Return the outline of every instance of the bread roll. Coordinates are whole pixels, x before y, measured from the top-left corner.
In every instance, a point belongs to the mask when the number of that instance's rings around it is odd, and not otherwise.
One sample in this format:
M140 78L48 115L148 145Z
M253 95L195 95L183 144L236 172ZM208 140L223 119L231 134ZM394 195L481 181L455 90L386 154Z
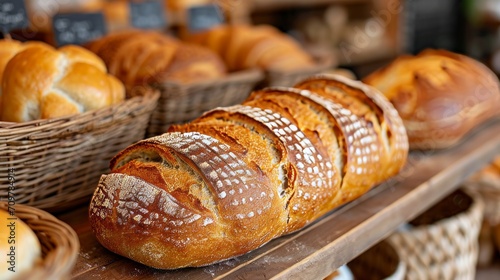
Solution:
M0 40L0 81L2 81L5 68L10 59L19 52L29 47L38 46L42 46L45 44L38 42L29 42L23 43L19 41L7 39L3 39L5 40ZM1 117L2 105L2 100L1 96L2 94L0 85L0 115Z
M241 105L214 109L188 124L172 126L168 133L141 141L128 147L113 158L110 165L112 173L102 176L91 201L89 212L91 226L99 242L109 250L149 266L164 269L172 269L190 266L203 266L237 256L258 248L272 239L301 229L334 208L358 197L377 184L396 174L405 163L408 147L404 128L396 112L382 95L373 89L352 81L346 95L353 93L354 103L350 109L334 102L327 91L316 92L291 88L273 88L256 91ZM317 78L341 84L346 80L335 76ZM372 110L376 111L378 126L369 123L368 116ZM370 105L356 111L358 105L371 100Z
M107 74L105 65L99 58L90 52L80 47L71 45L65 46L57 50L44 43L36 43L20 44L8 42L4 44L18 45L17 50L5 55L11 57L4 68L1 87L1 100L0 119L4 121L17 122L24 122L33 120L65 116L97 109L117 103L123 100L125 96L124 85L114 77Z
M41 247L38 238L28 225L27 225L20 219L3 210L0 210L0 219L2 227L0 231L0 255L2 256L0 264L0 279L8 280L9 279L28 279L26 273L41 260Z
M484 65L477 61L468 57L442 50L436 50L428 49L415 56L405 55L400 57L385 67L376 71L362 81L379 89L394 105L403 119L407 130L411 148L420 149L446 148L458 143L469 131L491 117L496 116L500 113L500 95L498 79L494 73Z
M237 71L252 68L260 68L265 70L290 71L311 67L315 65L314 59L291 37L268 25L251 26L247 25L221 25L200 33L185 35L184 40L193 43L202 45L208 47L219 54L224 60L226 64L231 71Z
M110 72L115 75L128 86L147 84L155 84L167 82L188 83L199 81L222 78L226 73L226 67L218 55L204 47L183 43L172 37L158 32L132 30L108 35L90 43L86 47L101 57L108 67Z

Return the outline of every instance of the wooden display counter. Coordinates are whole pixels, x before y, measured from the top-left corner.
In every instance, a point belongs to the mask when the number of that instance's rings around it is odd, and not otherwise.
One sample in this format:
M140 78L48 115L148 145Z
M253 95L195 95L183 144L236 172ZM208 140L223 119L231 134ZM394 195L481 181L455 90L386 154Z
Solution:
M73 279L228 279L321 279L329 274L387 236L403 223L413 218L457 188L464 179L491 161L496 154L500 153L500 120L495 120L479 128L459 145L449 149L440 151L412 152L405 168L398 176L389 181L378 186L357 200L332 212L299 232L276 239L257 250L245 255L214 265L201 268L166 271L152 269L109 252L98 243L89 227L86 207L57 216L72 226L80 237L81 249L73 274Z

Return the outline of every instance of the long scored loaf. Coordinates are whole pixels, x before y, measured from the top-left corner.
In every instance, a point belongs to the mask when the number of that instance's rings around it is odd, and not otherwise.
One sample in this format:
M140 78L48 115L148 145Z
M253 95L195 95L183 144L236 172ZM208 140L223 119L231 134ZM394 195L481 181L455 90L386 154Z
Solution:
M255 249L274 238L299 230L327 212L360 196L374 186L399 172L406 160L408 144L402 121L388 101L372 88L334 76L320 76L305 81L297 87L314 87L315 91L293 88L273 88L256 91L241 105L214 109L188 124L173 126L168 133L138 142L119 153L111 162L112 173L102 176L91 202L89 212L91 225L99 242L111 251L152 267L166 269L207 265L240 255Z

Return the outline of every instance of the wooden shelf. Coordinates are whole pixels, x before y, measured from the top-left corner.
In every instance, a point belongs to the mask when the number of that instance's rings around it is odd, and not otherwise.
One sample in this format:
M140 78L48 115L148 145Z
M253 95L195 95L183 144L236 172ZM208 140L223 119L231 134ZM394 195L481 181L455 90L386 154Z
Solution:
M328 214L318 221L298 232L272 241L259 249L240 257L207 267L172 271L164 271L152 269L114 254L103 248L95 239L88 224L86 207L58 216L76 230L79 235L81 243L81 250L73 275L74 279L200 279L321 279L337 268L351 260L387 236L401 225L425 210L458 187L463 180L492 160L494 156L500 152L500 119L490 122L474 132L459 145L447 150L420 152L412 152L404 169L397 177L378 186L357 200Z

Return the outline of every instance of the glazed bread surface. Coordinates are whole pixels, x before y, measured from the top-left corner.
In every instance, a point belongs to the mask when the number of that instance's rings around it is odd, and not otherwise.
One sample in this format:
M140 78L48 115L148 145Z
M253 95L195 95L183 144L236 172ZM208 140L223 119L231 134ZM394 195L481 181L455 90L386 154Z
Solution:
M125 90L123 84L113 76L109 75L103 62L92 53L78 46L69 45L56 49L44 43L4 43L15 47L10 52L2 51L3 59L10 57L3 70L0 99L1 99L0 119L4 121L20 122L65 116L102 108L122 101L125 96Z
M466 56L443 50L428 49L415 56L405 55L398 58L385 67L376 71L364 79L364 82L377 88L391 101L402 117L407 130L411 148L420 149L446 148L458 143L468 132L488 119L500 115L500 90L498 78L489 68L477 61Z
M379 183L397 174L406 161L408 143L402 122L392 105L377 91L358 82L350 82L340 76L319 76L304 82L301 87L314 83L315 90L292 88L271 88L255 91L243 104L211 110L190 123L172 126L168 133L141 141L128 147L113 158L110 165L112 173L102 176L90 204L89 215L92 228L99 242L110 250L126 257L155 268L170 269L192 266L202 266L238 256L258 248L272 239L301 229L329 211L360 196ZM353 104L348 108L315 82L337 86L346 95L352 95ZM355 110L359 106L369 101L371 105Z

